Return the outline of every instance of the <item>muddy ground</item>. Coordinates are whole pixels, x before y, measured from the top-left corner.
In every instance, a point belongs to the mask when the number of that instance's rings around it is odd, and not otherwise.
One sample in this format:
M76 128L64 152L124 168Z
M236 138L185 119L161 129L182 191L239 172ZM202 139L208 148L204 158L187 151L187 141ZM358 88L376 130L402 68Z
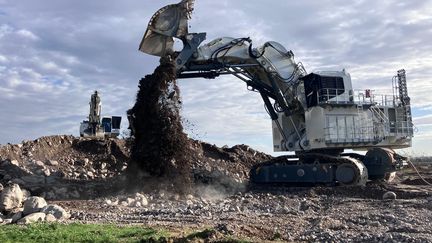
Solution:
M182 233L208 228L215 229L215 233L207 237L210 242L229 236L247 239L257 242L277 240L299 242L322 242L326 241L341 242L389 241L402 242L432 242L432 188L419 180L412 169L403 170L393 184L369 183L366 187L263 188L250 190L247 186L247 173L250 166L271 157L244 145L221 148L203 142L193 141L190 148L197 153L191 162L191 171L195 182L190 195L181 195L172 190L171 178L154 178L145 173L129 178L127 167L131 145L127 141L118 139L104 140L81 139L68 136L51 136L15 145L0 146L0 183L5 185L9 182L17 183L34 195L39 195L66 208L72 215L70 221L129 224L136 224L165 228ZM420 170L432 182L432 167L424 164ZM382 195L388 191L394 191L399 197L395 200L382 200Z

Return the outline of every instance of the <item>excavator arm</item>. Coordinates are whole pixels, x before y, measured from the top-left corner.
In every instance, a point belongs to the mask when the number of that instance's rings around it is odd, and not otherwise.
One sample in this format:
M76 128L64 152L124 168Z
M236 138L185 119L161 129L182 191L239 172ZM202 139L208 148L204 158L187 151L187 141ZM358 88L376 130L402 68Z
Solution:
M188 33L188 20L193 9L193 0L184 0L177 4L169 5L159 10L151 19L139 48L143 52L163 58L169 57L175 59L178 79L199 78L213 79L221 75L233 75L246 83L249 89L260 93L270 117L277 122L279 117L278 113L282 112L287 116L302 110L300 103L296 98L295 89L298 79L306 73L301 63L297 64L294 60L294 55L292 51L287 51L281 44L274 42L268 42L257 48L253 48L251 38L219 38L201 46L206 37L206 33ZM183 49L177 53L173 50L175 37L183 42ZM280 129L281 134L285 133Z

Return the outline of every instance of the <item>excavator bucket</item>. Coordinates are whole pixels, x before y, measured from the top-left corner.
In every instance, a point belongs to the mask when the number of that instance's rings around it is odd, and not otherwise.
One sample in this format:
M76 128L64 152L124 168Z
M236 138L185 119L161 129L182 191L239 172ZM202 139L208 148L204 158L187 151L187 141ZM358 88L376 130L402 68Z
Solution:
M174 37L182 39L188 34L188 20L190 18L193 8L194 0L183 0L179 3L166 6L157 11L152 17L139 47L139 50L145 53L161 57L174 52Z

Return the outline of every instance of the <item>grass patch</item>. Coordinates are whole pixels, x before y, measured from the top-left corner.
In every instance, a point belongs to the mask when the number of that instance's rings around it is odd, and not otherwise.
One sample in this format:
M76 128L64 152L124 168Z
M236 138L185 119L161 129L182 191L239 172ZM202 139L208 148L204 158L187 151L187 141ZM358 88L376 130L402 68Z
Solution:
M131 242L142 242L161 243L170 242L179 243L201 241L211 240L215 242L234 243L245 243L250 241L235 238L231 236L222 235L213 229L206 229L189 233L184 237L179 237L178 233L169 232L162 230L157 230L141 226L119 226L112 224L84 224L80 223L64 224L55 223L49 224L39 223L41 224L19 225L6 225L0 226L0 243L31 242L42 242L46 243L69 242Z
M0 242L55 242L166 242L167 237L170 236L166 232L138 226L119 226L108 224L85 224L75 223L66 225L54 223L55 224L32 224L27 226L13 225L8 225L0 226Z

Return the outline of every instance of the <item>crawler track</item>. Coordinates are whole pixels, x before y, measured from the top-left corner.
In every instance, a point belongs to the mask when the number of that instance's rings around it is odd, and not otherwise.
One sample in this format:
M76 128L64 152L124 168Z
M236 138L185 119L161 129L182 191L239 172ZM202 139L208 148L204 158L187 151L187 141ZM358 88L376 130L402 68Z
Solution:
M362 162L360 156L349 156L351 155L336 156L319 153L309 153L298 156L292 155L278 157L263 163L258 164L252 167L250 172L251 184L275 184L300 186L323 185L335 185L339 184L350 185L365 185L368 179L368 173L366 167Z

